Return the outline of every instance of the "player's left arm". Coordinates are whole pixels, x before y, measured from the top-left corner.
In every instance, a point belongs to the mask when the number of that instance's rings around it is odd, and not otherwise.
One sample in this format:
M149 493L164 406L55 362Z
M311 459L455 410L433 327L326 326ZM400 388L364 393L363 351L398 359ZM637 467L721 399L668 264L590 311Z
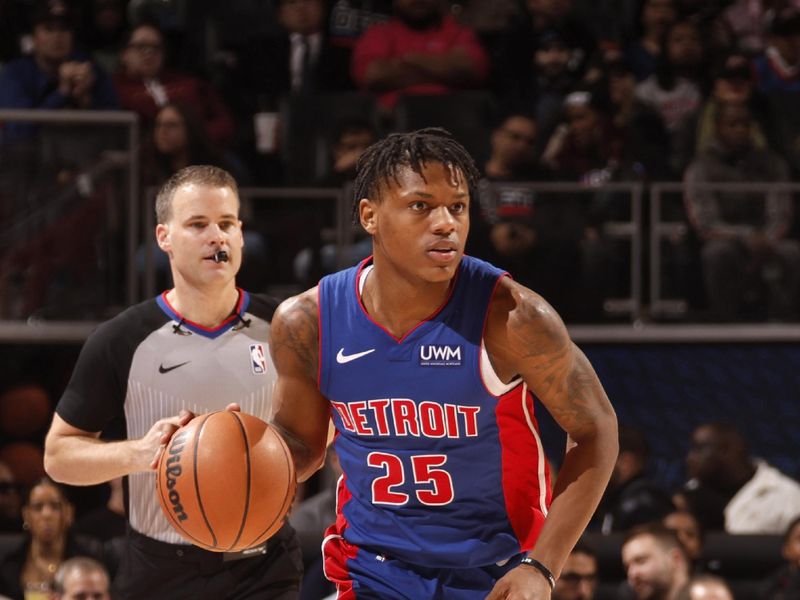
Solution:
M562 320L550 305L538 295L508 278L504 278L499 284L490 311L485 337L487 350L497 373L504 382L519 374L568 435L570 442L554 488L552 504L534 549L528 555L547 567L557 578L569 553L584 530L596 508L610 477L618 452L618 437L616 416L597 376L587 358L570 339ZM535 598L548 597L546 580L532 567L523 564L498 582L512 585L502 594L488 598ZM514 584L514 579L523 577L523 573L538 580L535 586L539 591L528 595Z

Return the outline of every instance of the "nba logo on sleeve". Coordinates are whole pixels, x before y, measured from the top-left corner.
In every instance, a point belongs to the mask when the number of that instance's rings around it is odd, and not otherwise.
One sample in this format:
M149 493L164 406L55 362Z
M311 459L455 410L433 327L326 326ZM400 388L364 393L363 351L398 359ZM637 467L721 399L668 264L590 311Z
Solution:
M251 367L254 374L262 374L266 373L267 368L264 348L262 344L250 344L250 351Z

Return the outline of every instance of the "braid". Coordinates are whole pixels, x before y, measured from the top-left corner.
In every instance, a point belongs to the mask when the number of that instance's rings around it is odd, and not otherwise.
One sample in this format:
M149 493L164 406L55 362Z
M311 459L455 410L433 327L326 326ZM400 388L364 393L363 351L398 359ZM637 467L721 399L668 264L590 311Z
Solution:
M354 196L353 215L354 221L358 221L358 206L361 199L366 198L376 199L381 186L392 180L399 185L397 175L400 167L408 167L421 176L424 167L431 162L438 162L450 168L457 177L464 177L471 192L480 176L474 161L465 148L447 131L441 128L426 128L407 133L393 133L369 147L358 160L356 168L357 172L354 185Z

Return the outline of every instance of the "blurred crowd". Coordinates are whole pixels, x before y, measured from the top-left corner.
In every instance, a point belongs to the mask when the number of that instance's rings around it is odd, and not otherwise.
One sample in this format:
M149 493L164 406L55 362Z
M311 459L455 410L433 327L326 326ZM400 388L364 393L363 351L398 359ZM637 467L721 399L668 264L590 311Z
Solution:
M800 252L793 191L783 187L800 171L800 3L795 0L461 0L272 0L217 3L159 0L1 0L0 109L131 110L139 116L142 195L187 164L208 163L227 167L244 187L339 187L351 180L358 154L373 140L391 131L438 125L448 128L473 154L484 176L474 207L470 253L491 260L543 294L568 321L603 321L612 297L630 297L631 252L608 225L632 221L630 197L620 193L546 192L520 184L562 182L600 191L609 184L684 181L684 193L664 217L685 224L684 233L664 239L662 286L703 310L703 318L715 321L795 319L799 312ZM325 272L368 254L368 244L359 239L345 250L332 244L330 211L311 201L290 205L301 216L279 221L246 206L245 216L253 215L245 284L256 290L279 284L307 285ZM31 154L30 141L47 128L22 121L6 121L0 130L0 148L5 166L0 177L0 223L9 230L39 208L31 193L21 194L18 179L25 174L49 195L85 171L82 152L96 158L109 143L108 132L71 134L56 152ZM92 259L92 249L79 248L56 261L50 254L74 224L109 226L108 207L79 185L84 213L55 217L36 235L5 243L0 264L0 292L15 283L25 291L15 306L2 306L8 317L28 317L54 296L51 282L63 263ZM60 155L48 176L30 169L31 156L45 160ZM289 263L277 276L263 266L276 262ZM773 183L767 192L737 184Z

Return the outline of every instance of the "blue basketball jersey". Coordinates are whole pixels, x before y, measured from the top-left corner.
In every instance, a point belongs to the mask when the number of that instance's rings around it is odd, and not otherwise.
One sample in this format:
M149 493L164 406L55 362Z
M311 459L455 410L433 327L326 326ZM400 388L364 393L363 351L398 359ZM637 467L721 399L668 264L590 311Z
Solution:
M445 568L492 565L532 547L542 526L550 499L549 475L534 416L533 398L520 378L505 385L494 373L482 342L490 301L504 272L478 259L463 257L449 298L434 314L398 339L370 318L361 302L359 283L371 266L369 258L356 267L323 278L319 286L320 363L319 382L321 393L329 399L337 433L335 445L344 474L338 487L337 523L329 530L329 535L342 536L348 543L414 564Z

